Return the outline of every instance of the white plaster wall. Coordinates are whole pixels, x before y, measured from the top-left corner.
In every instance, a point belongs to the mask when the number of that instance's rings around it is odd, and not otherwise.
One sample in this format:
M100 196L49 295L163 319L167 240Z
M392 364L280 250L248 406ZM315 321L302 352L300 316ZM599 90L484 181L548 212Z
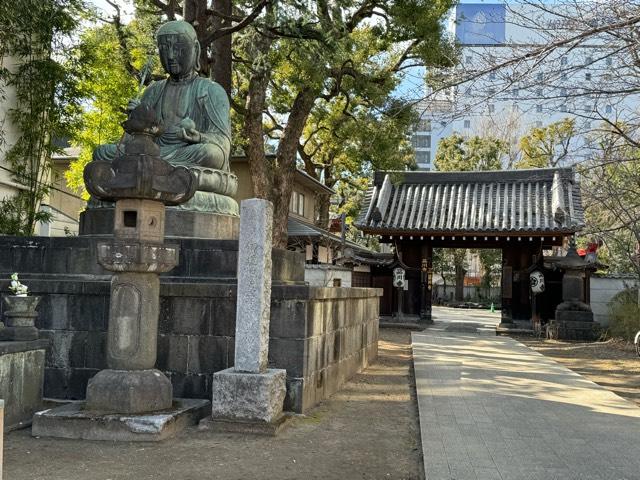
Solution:
M337 278L341 279L341 287L352 287L352 270L340 267L325 265L305 265L305 281L309 283L310 286L327 287L333 287L333 280Z
M591 277L590 282L590 302L594 315L594 320L605 326L609 324L609 315L608 304L615 295L626 289L631 288L637 283L634 279L626 278L596 277Z
M0 166L9 168L5 161L5 153L14 145L18 138L18 130L13 126L8 117L8 112L16 106L15 88L2 84L1 87L6 97L0 104L0 129L3 132L4 144L0 144ZM11 178L11 174L2 168L0 168L0 199L13 195L18 190ZM11 57L0 58L0 65L11 70L15 66L15 62Z

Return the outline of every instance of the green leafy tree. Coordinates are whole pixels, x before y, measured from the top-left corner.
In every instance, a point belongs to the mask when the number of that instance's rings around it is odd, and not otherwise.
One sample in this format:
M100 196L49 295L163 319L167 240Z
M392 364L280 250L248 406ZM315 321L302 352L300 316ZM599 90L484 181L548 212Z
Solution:
M17 141L5 153L5 159L14 181L25 187L11 197L3 199L0 203L0 233L16 235L31 235L37 222L50 221L50 214L40 211L40 204L50 190L52 181L51 166L51 155L58 150L54 140L69 137L73 130L79 107L78 77L83 66L66 54L73 46L72 34L79 25L83 3L77 0L40 1L36 0L17 0L0 3L0 16L2 23L0 30L0 59L12 58L15 63L10 68L0 63L0 96L4 97L5 86L14 90L17 101L14 108L9 109L7 118L3 120L2 129L10 123L19 133Z
M502 252L498 249L479 249L477 251L482 269L483 273L481 283L481 287L485 289L486 295L485 293L486 299L490 297L491 288L497 286L496 278L497 280L501 274Z
M346 101L342 98L331 102L319 101L310 116L298 149L305 171L331 188L337 188L341 182L353 187L366 185L357 180L369 176L373 170L406 170L414 165L413 150L408 139L409 131L415 119L410 108L405 108L396 100L382 106L382 111L376 113L370 105L353 105L357 100L351 100L351 112L345 112ZM318 199L318 225L326 229L329 218L330 198L328 194ZM342 213L343 209L339 208L332 213Z
M245 146L255 190L258 196L270 199L274 204L274 242L282 247L286 241L286 220L297 156L305 139L305 131L310 135L313 130L306 128L316 108L322 108L323 102L344 102L343 111L347 116L366 118L356 107L368 104L375 108L374 98L385 96L393 87L396 74L409 63L448 62L440 32L440 20L451 5L447 2L430 3L402 1L387 4L365 0L357 1L318 2L301 7L293 3L276 11L268 8L261 25L243 32L237 42L244 48L236 50L240 68L236 70L240 79L238 97L244 119ZM267 135L276 140L278 145L274 162L265 158L263 146ZM371 27L371 17L384 15L387 21ZM312 155L313 146L304 152Z
M88 194L84 188L83 173L84 167L91 159L93 150L99 145L107 143L117 143L123 134L121 124L126 118L125 110L129 101L142 93L141 83L149 83L154 76L159 74L159 61L155 52L155 44L153 34L160 20L156 15L140 14L126 26L121 24L117 12L110 22L86 30L80 37L81 42L78 55L85 67L84 74L79 86L85 101L85 105L80 126L75 131L73 143L82 148L78 160L74 161L65 175L69 186L82 193L84 198L88 200Z
M438 145L434 161L435 168L440 171L461 171L494 170L502 168L502 159L509 151L509 146L503 141L495 138L474 136L467 138L455 133L454 135L441 139Z
M515 167L520 169L529 168L543 168L556 167L566 160L570 152L571 143L576 134L575 120L567 118L544 127L534 128L526 135L522 137L519 143L521 152L521 159L515 163Z

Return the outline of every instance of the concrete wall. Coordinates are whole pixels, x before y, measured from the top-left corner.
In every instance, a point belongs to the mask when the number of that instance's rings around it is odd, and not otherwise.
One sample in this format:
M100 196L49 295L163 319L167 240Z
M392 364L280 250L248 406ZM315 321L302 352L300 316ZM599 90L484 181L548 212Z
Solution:
M455 285L448 284L445 291L444 285L438 284L434 286L434 298L442 298L447 301L452 300L455 296ZM464 299L471 298L471 301L477 301L482 294L483 299L487 300L487 290L485 287L473 286L464 286ZM501 287L491 287L489 291L489 298L495 298L500 299L501 293Z
M339 279L342 287L352 287L352 273L351 269L332 265L308 264L305 267L305 281L309 283L310 286L327 287L333 287L334 279Z
M603 326L607 326L609 322L609 309L608 305L615 295L629 288L633 288L637 281L632 278L628 278L609 276L592 276L590 280L590 302L594 315L594 320L598 322Z
M43 386L45 367L45 352L48 342L41 340L29 342L0 342L0 397L5 401L4 422L4 430L10 430L30 422L33 415L42 406Z
M380 290L368 288L316 288L310 287L306 303L295 299L280 299L272 303L269 359L274 368L287 368L287 396L285 400L285 409L302 413L334 393L349 379L377 358L379 313L378 309Z
M287 386L286 409L298 412L303 412L336 391L341 384L376 358L378 333L378 289L322 288L282 285L273 288L270 336L269 366L287 369ZM213 373L233 366L234 357L236 294L235 285L214 284L162 283L157 367L171 378L175 397L209 398L211 394L211 378ZM45 396L55 398L84 399L87 382L99 370L107 367L105 358L108 317L109 283L105 281L30 281L32 292L42 295L37 324L42 336L50 340L52 345L47 354L45 374Z

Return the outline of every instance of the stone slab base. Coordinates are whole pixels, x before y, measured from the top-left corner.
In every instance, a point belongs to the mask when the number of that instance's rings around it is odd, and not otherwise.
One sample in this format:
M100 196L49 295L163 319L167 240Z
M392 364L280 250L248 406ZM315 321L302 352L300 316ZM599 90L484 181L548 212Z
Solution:
M237 372L233 367L219 372L214 373L212 383L212 418L216 418L245 421L272 422L282 414L284 400L286 392L286 369L268 369L262 373Z
M88 412L84 410L85 402L76 402L52 409L37 412L33 418L32 431L32 436L41 437L53 437L73 439L117 441L160 441L171 437L188 426L196 425L200 419L208 415L210 402L206 400L196 399L174 399L172 409L146 414L131 415L113 414L98 414L94 412Z
M121 414L139 414L152 411L160 411L172 408L172 386L170 380L161 372L155 369L129 371L105 369L97 373L88 383L85 409L102 412L117 412Z
M547 326L547 338L561 340L592 341L596 340L600 332L600 325L598 322L588 321L556 321Z
M275 436L281 432L290 422L293 417L289 414L283 413L271 422L244 420L235 419L215 418L208 417L201 420L198 429L204 431L210 431L220 433L236 433L260 435Z

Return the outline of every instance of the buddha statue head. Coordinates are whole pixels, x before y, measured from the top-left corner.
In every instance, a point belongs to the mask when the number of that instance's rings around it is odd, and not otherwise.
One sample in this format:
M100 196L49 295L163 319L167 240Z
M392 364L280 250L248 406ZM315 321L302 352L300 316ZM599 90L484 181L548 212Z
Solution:
M189 78L199 70L200 45L198 41L196 32L192 25L184 21L171 21L162 25L157 32L156 37L161 63L164 69L170 76L173 80L177 81Z

